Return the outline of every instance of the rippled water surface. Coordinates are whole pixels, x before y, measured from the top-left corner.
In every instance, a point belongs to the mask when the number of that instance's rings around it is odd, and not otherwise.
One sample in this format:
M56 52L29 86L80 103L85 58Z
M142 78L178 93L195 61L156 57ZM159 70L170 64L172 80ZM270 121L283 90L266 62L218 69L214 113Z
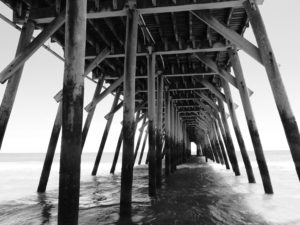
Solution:
M189 163L179 166L176 172L164 180L162 189L158 192L158 196L155 200L148 197L147 181L147 166L136 167L134 171L133 196L133 215L129 221L119 220L120 175L107 175L110 165L100 167L100 176L95 177L89 176L88 156L83 162L81 192L80 203L80 224L158 224L162 225L175 224L222 224L226 225L253 224L276 224L289 225L300 224L300 216L298 212L300 205L299 183L293 170L293 166L277 154L277 156L272 155L270 166L270 171L274 187L275 195L265 195L254 162L253 165L256 176L257 184L248 184L243 170L242 176L236 177L222 166L211 163L205 164L202 158L192 158ZM1 184L0 220L0 225L33 224L56 224L57 210L57 175L53 175L51 184L47 193L42 195L34 194L35 183L24 175L23 180L17 186L23 182L32 187L31 194L27 195L30 189L23 191L23 197L13 199L14 193L9 192L9 180L4 179L7 196L5 197L4 188ZM38 165L30 174L39 174ZM41 164L38 159L35 164ZM57 172L57 167L53 172ZM38 175L34 179L38 180ZM16 187L13 191L18 191ZM1 177L5 174L0 173Z

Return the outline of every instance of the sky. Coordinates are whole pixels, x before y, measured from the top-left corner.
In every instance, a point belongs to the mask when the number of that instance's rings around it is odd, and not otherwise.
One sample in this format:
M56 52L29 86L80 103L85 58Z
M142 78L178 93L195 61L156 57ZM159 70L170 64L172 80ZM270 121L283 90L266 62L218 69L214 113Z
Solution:
M26 62L15 103L7 129L2 147L1 153L28 152L45 153L47 148L58 105L52 97L62 88L64 66L62 61L41 48ZM300 29L299 25L300 17L298 10L300 6L300 0L287 0L283 5L282 0L266 0L260 8L275 55L277 59L286 89L297 121L300 121L300 105L298 99L300 95L299 85L300 81L298 68L300 47ZM288 150L288 146L272 94L266 73L263 67L243 52L239 51L247 84L254 92L251 98L252 105L264 150ZM85 145L84 152L97 152L106 122L104 117L109 111L114 97L109 96L98 105ZM0 19L0 70L6 67L14 57L20 33ZM239 95L238 90L231 86L234 100L240 107L236 110L242 133L248 150L252 151L253 149ZM122 109L116 115L111 128L105 148L105 152L114 152L121 127L120 123L122 119ZM95 84L85 79L85 106L91 100L95 88ZM0 12L11 19L11 12L4 4L0 3ZM257 45L250 27L244 35L248 40ZM48 41L45 43L62 55L62 51L60 47ZM2 99L6 84L0 86L0 98ZM236 140L230 121L229 122L236 149L238 149ZM59 151L60 143L59 139L57 151Z

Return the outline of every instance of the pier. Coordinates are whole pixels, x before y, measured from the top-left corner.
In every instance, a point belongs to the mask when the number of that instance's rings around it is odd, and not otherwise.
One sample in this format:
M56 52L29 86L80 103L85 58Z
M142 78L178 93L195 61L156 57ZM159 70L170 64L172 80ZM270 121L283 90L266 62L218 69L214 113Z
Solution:
M14 104L25 63L38 49L43 47L64 63L63 80L62 89L52 94L57 104L57 111L48 145L37 191L43 194L46 190L55 150L61 146L58 209L58 225L76 225L79 220L79 203L81 156L84 146L96 109L101 107L101 101L110 95L114 96L109 113L105 116L106 124L102 124L104 130L91 175L96 176L116 112L123 110L122 126L116 140L116 149L110 172L114 174L118 157L122 154L122 162L120 196L120 217L131 217L133 173L135 162L148 164L148 193L151 198L155 198L163 183L163 177L173 177L176 173L177 167L187 162L191 157L191 142L197 146L196 154L223 166L226 170L232 170L232 176L241 176L236 151L241 152L248 182L254 183L261 178L265 195L274 194L272 183L263 147L251 102L251 97L255 90L248 86L244 78L249 75L244 72L239 55L242 50L265 69L290 150L298 177L300 180L300 134L271 44L259 9L263 4L263 0L228 0L222 1L210 0L206 1L196 0L86 0L39 0L0 0L12 10L13 18L8 18L0 14L0 18L20 31L20 38L14 59L4 68L0 68L0 83L6 87L0 107L0 148L5 137L5 133ZM237 107L244 112L261 177L255 177L244 139L236 112ZM95 83L94 95L90 102L84 102L84 80ZM64 58L44 44L48 39L60 45L64 51ZM244 32L251 25L257 44L252 43L244 37ZM232 94L233 88L238 91L242 105L237 105ZM143 154L147 154L147 162L142 162ZM41 31L36 37L32 37L35 30ZM238 150L233 143L236 138L238 145ZM135 146L135 136L139 138ZM61 143L57 142L61 134ZM232 125L234 133L229 130ZM87 114L84 122L83 114Z

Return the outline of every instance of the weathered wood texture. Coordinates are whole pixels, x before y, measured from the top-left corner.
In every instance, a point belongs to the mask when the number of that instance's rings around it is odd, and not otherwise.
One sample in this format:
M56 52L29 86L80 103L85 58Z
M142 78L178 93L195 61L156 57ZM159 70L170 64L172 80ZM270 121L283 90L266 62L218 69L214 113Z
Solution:
M4 95L1 103L0 110L0 148L1 148L3 141L6 129L11 113L13 107L21 77L23 70L23 64L19 69L14 72L13 77L8 80ZM34 29L34 24L32 21L28 21L23 27L20 36L18 46L16 52L16 56L20 54L26 47L30 43Z
M83 103L84 79L82 75L84 71L85 42L86 40L86 2L78 0L68 0L66 4L65 47L65 67L63 87L62 120L62 139L60 165L59 188L58 217L58 225L74 225L78 224L79 197L80 187L80 174L81 152L82 121L83 113Z
M241 132L237 118L233 104L232 99L230 88L228 83L226 82L228 81L223 80L222 82L226 98L227 106L228 104L228 109L230 113L232 123L236 136L240 149L242 156L243 160L246 170L249 183L255 183L255 178L253 172L252 166L247 152L243 137L242 136Z
M139 18L138 11L133 8L128 9L126 28L126 36L125 53L126 55L124 65L124 97L123 120L123 155L122 160L121 183L120 212L120 216L129 216L131 213L132 189L133 175L133 168L134 146L135 124L134 111L135 113L135 83L136 61L137 44L138 34L138 22Z
M258 6L253 2L246 1L243 3L251 23L256 40L258 44L263 63L265 67L269 80L277 107L284 129L297 172L298 178L300 181L300 136L298 126L287 95L281 76L276 59L269 40Z
M244 77L243 71L240 62L238 54L236 51L231 51L231 61L236 77L238 81L238 85L241 98L247 123L255 153L262 180L265 192L265 193L269 194L273 194L273 190L267 164L265 158L260 138L254 115L251 104L246 87L247 87Z

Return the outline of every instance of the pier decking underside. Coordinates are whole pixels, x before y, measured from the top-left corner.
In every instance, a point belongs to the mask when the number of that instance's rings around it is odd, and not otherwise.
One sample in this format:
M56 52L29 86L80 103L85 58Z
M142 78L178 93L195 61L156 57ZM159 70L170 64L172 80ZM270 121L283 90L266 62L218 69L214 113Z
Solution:
M58 219L59 224L77 224L80 178L80 157L97 104L109 94L115 95L111 110L106 116L107 122L95 163L92 175L96 175L114 114L123 107L123 122L111 171L114 173L122 142L123 146L120 216L128 216L131 212L132 178L133 169L145 127L145 132L139 164L148 138L149 186L149 196L156 197L156 189L162 186L162 160L165 160L164 174L168 176L176 171L176 166L186 162L191 154L191 142L197 144L197 155L202 155L233 170L236 176L241 175L227 119L230 115L233 128L246 170L249 183L256 182L235 111L237 106L232 98L231 87L238 89L242 103L264 188L265 194L273 194L273 189L250 99L253 92L246 84L238 52L243 51L265 68L299 178L300 178L300 137L297 123L291 109L278 66L258 6L264 1L252 0L217 1L213 0L102 0L66 0L0 0L13 10L13 23L6 18L0 17L12 25L23 26L19 45L15 59L0 72L0 83L7 83L7 87L0 110L0 148L13 105L24 62L50 38L62 47L65 53L64 58L57 55L60 59L65 61L64 88L55 95L55 99L59 104L39 185L38 192L45 192L59 133L62 127L61 162ZM84 83L82 76L97 84L93 98L90 102L82 104ZM244 33L250 23L257 42L253 44L244 37ZM139 138L135 147L134 142L137 125L142 120ZM81 122L83 107L88 113L84 126ZM42 31L30 42L34 28ZM101 91L104 82L107 86Z

